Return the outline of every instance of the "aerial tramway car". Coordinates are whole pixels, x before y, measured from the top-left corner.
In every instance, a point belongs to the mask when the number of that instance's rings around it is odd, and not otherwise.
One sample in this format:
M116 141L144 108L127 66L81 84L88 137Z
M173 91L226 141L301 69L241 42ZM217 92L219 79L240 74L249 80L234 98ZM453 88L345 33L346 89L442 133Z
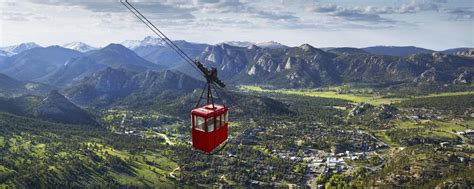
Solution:
M207 87L204 88L198 101L195 107L191 112L192 134L192 146L196 149L200 150L206 153L212 153L214 150L228 139L228 106L227 108L223 102L223 105L215 104L213 96L212 87L214 85L224 88L225 84L217 78L217 69L213 68L209 69L205 68L199 61L194 61L194 63L199 70L201 70L207 81ZM200 102L207 88L207 103L200 107Z
M209 104L204 106L193 109L191 113L192 119L192 144L194 148L201 150L207 153L211 153L214 149L227 140L228 136L228 108L222 105L215 105Z
M183 58L186 62L191 64L191 66L200 72L207 81L207 85L203 90L196 106L191 112L191 117L192 127L191 131L192 137L192 146L200 151L211 154L216 151L216 148L227 141L229 132L228 125L228 108L224 105L214 104L212 86L224 90L225 85L217 76L217 68L212 68L208 69L198 60L193 60L182 50L153 24L131 4L126 0L119 1L128 9L159 37L164 41ZM207 89L207 103L200 107L200 102L204 94L206 87Z

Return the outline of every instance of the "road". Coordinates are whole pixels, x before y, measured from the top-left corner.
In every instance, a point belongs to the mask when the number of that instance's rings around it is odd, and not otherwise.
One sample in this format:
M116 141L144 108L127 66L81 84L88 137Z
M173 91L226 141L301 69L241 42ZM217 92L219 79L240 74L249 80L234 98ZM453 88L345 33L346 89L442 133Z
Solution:
M124 115L121 121L120 126L121 127L123 128L124 127L123 123L124 124L127 114L124 114Z
M179 166L174 169L173 170L173 171L169 173L169 176L175 179L176 179L176 176L174 174L175 172L180 170L180 167Z
M368 135L374 139L375 140L385 145L386 147L387 145L390 149L392 147L381 140L365 131L361 130L359 131L361 132ZM382 131L384 130L379 130Z
M153 132L153 133L158 135L165 139L165 142L170 145L174 145L175 143L170 140L167 136L166 134L155 132Z

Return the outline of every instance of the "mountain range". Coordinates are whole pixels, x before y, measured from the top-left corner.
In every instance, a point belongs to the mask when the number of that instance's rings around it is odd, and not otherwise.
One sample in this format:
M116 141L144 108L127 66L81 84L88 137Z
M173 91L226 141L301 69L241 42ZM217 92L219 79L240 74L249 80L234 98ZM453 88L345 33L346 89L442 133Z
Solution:
M7 58L1 62L0 67L0 72L10 76L16 79L24 81L31 81L39 79L44 76L48 74L53 72L71 58L76 58L82 56L82 53L72 50L63 48L59 46L51 46L49 47L39 47L24 51L20 53Z
M454 80L462 75L468 75L468 83L472 82L471 77L474 66L473 60L465 57L440 53L418 54L407 56L392 56L372 54L359 49L347 48L341 48L324 51L305 44L301 46L281 49L249 48L236 47L223 44L222 45L209 47L200 55L200 60L208 66L218 67L221 77L235 84L265 84L280 87L317 87L345 82L401 82L448 83L457 82Z
M57 46L44 47L35 48L7 58L0 62L0 72L22 81L33 81L45 83L55 86L64 87L69 85L91 74L107 67L116 68L124 68L135 71L144 71L150 69L160 69L160 66L147 61L134 53L134 52L118 44L111 44L101 49L85 53Z
M215 45L192 43L184 41L173 41L176 45L180 47L193 59L199 60L208 67L216 67L221 78L231 85L250 84L262 84L285 88L318 87L349 82L405 83L468 84L472 83L474 63L469 49L461 48L437 52L427 49L415 47L396 47L382 46L363 48L344 47L340 48L316 48L308 44L304 44L296 47L289 47L276 42L265 43L260 45L246 42L232 42ZM169 83L153 83L153 86L141 85L141 79L145 73L155 75L159 73L177 74L184 78L190 76L187 80L199 83L201 79L198 73L175 52L159 39L148 37L143 40L125 41L121 44L111 44L98 50L79 42L75 42L64 46L39 47L32 44L19 46L33 48L0 59L0 72L20 82L30 82L41 83L67 91L67 95L79 101L83 99L92 100L97 98L102 99L106 102L114 99L109 97L108 93L99 88L89 86L102 86L102 82L108 83L112 87L122 86L116 96L122 98L131 94L149 87L158 88ZM81 91L81 94L91 94L87 98L77 94L72 91ZM89 85L88 91L78 90L87 88ZM172 70L167 72L163 70ZM118 84L114 82L123 82Z
M345 47L332 47L320 48L324 50L346 48L359 49L369 53L380 55L402 56L406 56L419 53L423 53L440 52L446 54L456 54L456 53L469 50L471 48L465 47L448 49L439 51L413 46L384 46L374 46L361 48ZM148 36L141 40L126 40L120 43L122 45L134 51L143 47L163 47L167 48L167 44L161 39ZM228 41L216 44L216 45L225 44L238 47L250 47L254 45L263 48L288 48L289 46L273 41L261 42L257 43L245 41ZM34 42L28 42L12 46L0 47L0 57L5 56L11 56L33 48L42 47ZM62 47L82 52L86 52L99 49L82 42L77 41L60 45ZM192 43L181 40L174 41L176 42L185 42L191 44L198 44L208 46L212 46L214 45L199 43ZM142 56L139 49L137 53ZM152 62L156 61L150 60Z
M196 102L205 83L201 75L161 40L148 37L141 41L126 41L121 44L112 44L97 49L80 42L75 42L61 46L41 47L32 43L15 46L7 49L0 56L0 111L21 116L32 117L48 121L72 124L96 124L95 119L80 107L109 107L122 106L141 109L152 108L176 115L186 115ZM327 48L317 48L305 43L296 47L288 47L275 42L260 44L241 42L222 43L215 45L192 43L184 41L173 41L193 59L199 60L207 67L215 67L218 71L219 76L231 89L239 85L252 85L256 84L281 88L313 88L351 83L370 83L386 85L404 85L455 86L468 87L472 85L474 77L474 50L465 48L452 49L440 52L414 47L389 47L353 48L349 47ZM239 109L239 113L243 114L251 107L257 112L290 113L286 106L269 98L231 92L223 98L236 100L247 109ZM259 104L258 108L251 105Z

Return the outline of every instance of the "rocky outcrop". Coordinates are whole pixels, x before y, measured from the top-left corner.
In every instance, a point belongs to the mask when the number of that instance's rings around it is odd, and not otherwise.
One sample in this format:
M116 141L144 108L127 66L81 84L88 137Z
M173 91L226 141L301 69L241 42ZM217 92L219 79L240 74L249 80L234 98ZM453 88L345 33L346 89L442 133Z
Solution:
M472 74L466 71L465 71L459 75L453 82L453 84L471 84L472 82Z

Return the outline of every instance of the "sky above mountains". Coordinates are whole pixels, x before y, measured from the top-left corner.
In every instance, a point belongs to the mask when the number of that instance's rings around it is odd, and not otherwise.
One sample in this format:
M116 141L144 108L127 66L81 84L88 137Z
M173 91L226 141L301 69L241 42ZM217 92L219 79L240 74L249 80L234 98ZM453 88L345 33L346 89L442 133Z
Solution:
M438 50L456 47L474 47L474 1L470 0L306 0L285 1L281 0L264 0L260 1L242 0L129 0L172 39L183 39L189 41L215 44L224 41L243 41L260 42L274 40L290 46L295 46L305 43L318 47L340 46L363 47L377 45L413 45ZM140 39L153 33L116 0L29 0L19 1L1 0L0 5L0 47L28 41L34 41L44 46L67 43L73 41L82 41L95 46L104 46L112 42L121 42L127 39Z

